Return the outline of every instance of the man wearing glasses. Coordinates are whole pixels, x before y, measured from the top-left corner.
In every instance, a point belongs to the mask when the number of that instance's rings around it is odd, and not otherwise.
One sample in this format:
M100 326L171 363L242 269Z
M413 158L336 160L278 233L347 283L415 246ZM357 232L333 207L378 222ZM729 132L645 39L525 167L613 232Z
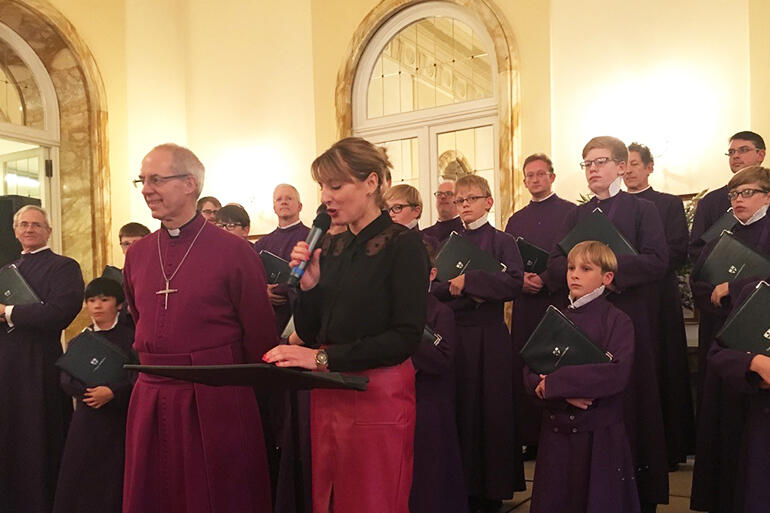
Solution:
M59 388L59 373L53 364L62 354L61 333L73 320L80 311L83 303L84 285L79 265L74 259L55 254L47 245L52 232L46 211L40 207L28 205L18 210L13 218L13 230L22 247L21 258L15 262L19 272L41 301L34 304L4 305L0 296L0 512L51 511L65 436L72 411L72 403Z
M423 230L423 232L435 238L442 244L447 240L453 231L460 232L463 228L463 223L458 213L458 208L454 202L455 190L455 181L447 180L440 184L437 191L433 193L436 200L436 204L438 215L438 221L433 225Z
M196 201L204 184L204 166L190 150L170 143L155 148L143 158L139 179L135 180L153 217L161 221L161 228L133 244L125 259L124 280L126 299L136 323L135 346L143 365L197 365L255 363L277 340L272 309L267 297L264 268L247 241L229 234L206 221L196 210ZM142 513L157 511L185 511L193 505L199 512L254 513L271 510L270 487L259 409L253 390L246 387L209 387L140 373L132 393L127 422L123 512Z
M513 346L514 366L513 375L517 409L515 418L521 443L527 447L526 456L531 459L538 441L542 411L528 396L524 389L522 374L524 362L518 354L550 305L566 306L566 299L564 295L554 296L543 283L539 275L525 270L521 296L516 299L513 314L511 337ZM557 242L556 235L565 218L574 211L576 205L557 196L552 189L555 178L553 163L546 154L537 153L527 157L523 164L524 184L532 197L529 204L511 216L504 231L515 238L519 237L549 252Z
M727 196L728 190L726 185L708 193L698 203L694 218L690 236L690 242L688 254L692 262L695 262L706 243L701 237L731 206L730 201ZM766 146L762 137L757 133L750 131L742 131L733 135L730 139L730 145L726 155L729 159L730 170L735 173L746 167L762 164L766 155Z

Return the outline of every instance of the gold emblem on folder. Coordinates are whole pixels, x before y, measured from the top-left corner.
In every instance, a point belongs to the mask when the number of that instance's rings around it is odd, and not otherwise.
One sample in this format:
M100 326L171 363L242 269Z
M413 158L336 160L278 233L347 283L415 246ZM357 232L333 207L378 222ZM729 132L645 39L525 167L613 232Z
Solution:
M728 273L732 274L736 274L738 271L738 269L733 265L731 265L728 270Z
M770 340L770 329L768 329L763 335L764 338Z

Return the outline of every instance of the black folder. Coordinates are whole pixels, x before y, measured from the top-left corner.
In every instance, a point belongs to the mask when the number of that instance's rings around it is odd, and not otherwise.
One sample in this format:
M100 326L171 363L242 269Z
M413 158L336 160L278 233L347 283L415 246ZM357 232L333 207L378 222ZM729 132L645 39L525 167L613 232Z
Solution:
M756 354L770 355L770 303L770 286L766 281L761 281L752 293L727 320L716 336L717 341L724 347Z
M268 284L287 283L290 273L289 263L285 260L270 252L265 250L258 252L263 264Z
M546 270L549 253L538 246L529 242L522 237L517 237L516 240L517 244L524 266L524 270L531 273L540 274Z
M9 305L19 305L41 303L40 299L34 291L24 279L15 264L11 264L0 269L0 304Z
M558 244L565 255L578 243L588 240L595 240L603 243L612 249L616 256L625 255L638 255L637 251L625 237L621 234L610 220L601 209L596 208L588 215L583 217L577 224Z
M737 221L733 213L732 206L700 236L700 240L706 243L718 238L724 230L731 231L737 222Z
M705 281L715 286L719 284L732 281L738 278L744 279L753 278L763 278L770 275L770 259L747 245L738 239L730 231L724 231L704 262L695 279L699 281Z
M426 325L424 329L421 341L430 343L435 346L438 346L443 338L442 336L434 331L428 326Z
M573 365L604 363L612 361L612 355L600 348L556 307L549 305L544 316L520 352L523 359L534 372L547 375L561 367Z
M74 338L69 343L67 352L58 359L55 365L90 387L123 381L127 378L127 373L123 366L131 361L130 355L104 337L90 330L86 330Z
M366 390L369 379L365 376L349 375L333 372L317 372L294 368L282 368L269 364L256 363L252 364L209 365L201 366L170 366L126 365L125 369L213 386L251 386L266 390L305 390L318 388L335 389Z
M437 255L435 261L435 266L438 272L436 280L441 281L448 281L471 270L481 270L489 272L503 272L507 270L506 266L498 261L491 255L465 239L456 232L452 232L449 238Z
M102 276L103 278L107 278L117 282L122 286L123 284L123 277L122 270L114 266L106 265L103 271Z

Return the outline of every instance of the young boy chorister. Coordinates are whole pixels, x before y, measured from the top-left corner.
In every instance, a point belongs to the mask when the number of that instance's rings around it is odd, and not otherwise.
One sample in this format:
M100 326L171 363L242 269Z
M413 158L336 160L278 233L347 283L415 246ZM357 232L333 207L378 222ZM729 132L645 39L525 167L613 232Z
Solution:
M599 208L637 251L638 255L618 255L618 269L609 288L612 292L607 299L632 319L635 335L635 354L630 386L625 395L625 424L637 472L636 481L643 511L655 511L655 505L668 503L668 469L659 388L656 374L653 336L657 336L658 330L654 323L659 299L657 284L664 275L668 264L668 250L661 221L654 204L620 190L621 177L626 168L628 152L624 143L615 137L595 137L585 145L582 154L587 183L594 196L590 201L578 207L573 215L568 216L556 240L560 240L574 228L580 219ZM562 285L566 271L566 257L556 245L552 250L544 280L550 290L557 290Z
M121 513L122 507L124 452L127 410L132 388L131 380L93 387L88 387L75 378L62 371L61 376L61 387L69 394L76 398L77 402L66 440L53 508L54 513ZM93 323L88 329L95 331L129 354L134 338L134 325L118 322L118 313L124 302L123 288L115 281L103 277L92 280L85 289L85 303Z
M751 277L715 285L697 279L700 270L718 242L718 238L707 244L700 254L691 274L691 286L694 300L700 311L699 340L699 369L703 376L702 396L699 402L698 425L696 443L696 460L694 468L691 501L693 509L708 511L733 511L738 456L741 450L740 439L745 428L746 396L735 388L724 385L721 379L709 371L710 361L707 357L715 336L722 326L734 304L732 300L737 297L743 287L752 281ZM735 237L759 252L770 257L770 218L766 215L770 201L770 170L760 166L752 166L737 172L730 180L727 187L736 222L732 230Z
M465 175L456 182L455 202L464 225L461 236L493 256L507 267L506 272L469 271L447 282L433 284L433 295L453 308L457 323L458 343L456 353L457 411L459 435L466 481L472 510L497 511L503 499L510 498L515 490L524 490L523 468L520 451L514 450L515 438L512 372L512 355L509 332L504 322L504 303L519 296L523 281L523 264L513 237L492 227L486 220L493 201L489 184L484 178L476 175Z
M564 314L599 347L612 355L612 362L561 367L547 376L537 374L525 366L524 375L527 391L542 400L544 409L530 512L535 513L549 513L563 511L593 513L635 513L640 509L635 480L635 470L624 425L624 392L629 383L634 357L634 327L629 317L609 302L602 293L612 282L619 263L611 249L598 241L584 241L575 246L567 257L567 280L570 304Z
M416 373L415 385L416 393L416 413L413 478L409 504L410 511L424 513L468 513L467 501L457 429L454 400L455 392L454 367L454 355L456 344L455 318L451 309L429 293L426 325L441 338L430 340L423 338L412 358ZM428 253L431 283L436 278L437 270L434 265L434 253L431 244L424 241ZM399 187L397 184L390 192Z
M761 513L767 511L770 500L770 489L767 485L767 477L770 473L770 443L767 436L770 431L770 364L770 357L721 347L718 343L713 343L708 356L710 375L721 380L723 385L744 396L746 402L745 425L741 432L735 433L740 451L735 455L734 480L731 497L724 499L731 501L727 509L720 507L711 510L728 511L739 513ZM743 304L754 290L759 281L746 284L734 304L736 309Z

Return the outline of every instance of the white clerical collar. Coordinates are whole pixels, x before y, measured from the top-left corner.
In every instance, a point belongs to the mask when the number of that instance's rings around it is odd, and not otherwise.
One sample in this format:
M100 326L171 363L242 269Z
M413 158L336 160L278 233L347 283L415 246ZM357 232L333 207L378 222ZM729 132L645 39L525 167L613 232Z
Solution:
M293 223L290 224L282 227L278 225L278 229L281 230L286 230L300 224L301 222L301 220L299 219Z
M93 318L92 317L92 321L93 327L91 328L93 332L105 331L109 331L113 329L118 324L119 320L119 312L118 315L117 314L113 323L109 328L105 329L101 329Z
M764 205L757 210L746 222L744 222L737 218L738 222L744 226L748 226L765 217L767 213L769 205ZM734 213L733 214L735 217Z
M418 219L414 219L405 226L409 229L411 229L410 230L415 228L418 224Z
M533 202L542 202L548 199L556 193L552 191L549 195L544 198L540 199L535 199L534 197L530 200Z
M595 289L591 292L581 297L574 301L571 294L567 295L570 303L567 308L576 309L590 302L599 297L603 294L605 288L602 284L601 286Z
M635 191L628 190L627 192L631 194L638 194L647 190L650 189L651 186L649 184L648 186L641 190Z
M173 229L166 229L170 237L177 237L179 236L181 232L180 228L175 228Z
M22 251L21 255L22 254L26 255L27 254L35 254L49 249L51 248L47 245L46 245L42 247L31 251Z
M465 230L474 230L479 228L488 222L487 220L488 216L488 212L482 215L481 217L476 220L469 223L464 223Z

